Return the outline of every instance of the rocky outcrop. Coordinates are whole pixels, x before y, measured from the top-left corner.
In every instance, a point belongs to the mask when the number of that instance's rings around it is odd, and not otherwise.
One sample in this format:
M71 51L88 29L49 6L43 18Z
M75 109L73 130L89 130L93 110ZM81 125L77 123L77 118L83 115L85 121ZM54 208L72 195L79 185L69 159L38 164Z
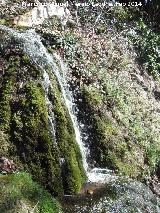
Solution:
M48 19L53 17L54 16L58 16L56 17L60 18L62 25L65 25L70 15L70 11L67 9L55 3L49 3L43 4L45 3L40 3L38 2L35 7L28 12L20 16L15 17L13 21L13 24L17 26L31 27L39 25L41 25L45 19Z

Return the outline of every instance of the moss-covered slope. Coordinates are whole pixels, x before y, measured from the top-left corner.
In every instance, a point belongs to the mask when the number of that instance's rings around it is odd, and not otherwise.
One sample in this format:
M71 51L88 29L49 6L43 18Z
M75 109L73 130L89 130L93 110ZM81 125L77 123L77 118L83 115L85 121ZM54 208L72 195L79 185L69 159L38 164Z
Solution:
M29 174L22 172L21 173L8 175L0 175L0 197L1 195L0 204L0 212L13 213L25 213L29 212L40 213L60 213L63 211L62 210L59 203L42 187L38 184L32 180Z
M56 79L51 86L55 88L50 90L50 96L53 106L53 113L55 114L56 132L56 138L55 140L50 132L48 113L48 108L46 103L43 79L43 70L32 63L28 56L23 53L20 46L17 47L14 39L14 41L4 48L7 42L2 41L1 50L1 58L2 63L0 85L0 126L1 134L5 136L2 139L1 156L8 156L12 158L23 168L27 169L37 181L41 183L54 194L73 193L78 193L85 178L80 152L75 140L75 136L71 121L57 85Z

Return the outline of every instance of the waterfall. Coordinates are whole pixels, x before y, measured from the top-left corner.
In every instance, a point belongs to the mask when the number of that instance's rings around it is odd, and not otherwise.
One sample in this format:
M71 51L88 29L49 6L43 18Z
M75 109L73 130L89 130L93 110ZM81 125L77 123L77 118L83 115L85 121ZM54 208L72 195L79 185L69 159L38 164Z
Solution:
M46 66L50 66L53 73L56 77L60 87L64 101L65 103L72 121L74 129L77 142L80 148L84 168L88 177L88 181L96 183L99 182L105 183L111 181L104 188L100 188L97 194L95 193L96 196L87 196L78 197L76 202L76 196L69 196L70 202L66 206L65 212L91 212L95 213L104 211L105 212L115 213L116 212L133 212L137 213L142 212L153 212L157 213L160 212L160 201L158 197L156 197L148 187L141 183L124 177L119 178L114 176L111 170L106 169L96 168L90 169L87 161L87 157L89 154L89 150L86 148L80 131L81 127L77 120L74 101L72 93L69 89L69 86L66 79L67 73L67 68L65 64L57 54L50 55L47 50L42 44L40 36L33 30L29 30L25 32L19 32L13 29L0 25L0 30L3 30L20 43L25 53L30 57L33 62L43 70L43 82L44 86L45 94L46 105L48 109L48 116L50 127L50 131L55 139L54 114L52 110L52 105L48 97L49 89L52 85L50 80L49 75L46 70Z
M55 118L54 113L52 109L52 104L49 100L48 95L48 91L49 87L52 87L51 84L48 73L44 70L43 75L44 81L45 95L46 105L48 109L48 118L50 126L50 130L51 134L52 135L55 142L56 142L56 134L54 126L55 126Z
M34 29L27 30L26 32L19 32L6 26L0 25L0 29L6 32L20 42L25 53L30 57L32 61L40 67L44 71L43 75L44 79L44 83L46 99L46 105L51 108L51 104L48 98L48 87L51 85L48 74L45 70L48 65L52 68L52 72L56 77L60 87L63 97L65 103L72 121L75 133L76 140L79 146L81 152L83 164L86 174L88 178L88 181L93 182L106 182L110 180L114 180L116 177L112 173L112 171L107 169L95 168L91 170L87 162L87 157L90 151L86 148L81 135L80 128L74 109L75 107L72 94L69 88L67 81L65 77L66 67L60 57L56 54L51 55L44 46L41 41L41 37L36 33ZM49 122L51 125L53 136L55 136L54 123L54 116L53 112L49 110Z

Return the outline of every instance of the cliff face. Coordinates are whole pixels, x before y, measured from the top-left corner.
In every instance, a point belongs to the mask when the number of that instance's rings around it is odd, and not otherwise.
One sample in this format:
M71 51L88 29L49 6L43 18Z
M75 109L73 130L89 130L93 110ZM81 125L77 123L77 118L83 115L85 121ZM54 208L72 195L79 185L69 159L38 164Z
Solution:
M160 156L160 116L159 112L160 104L159 65L159 51L157 47L159 43L159 35L154 34L143 22L130 22L124 25L126 19L131 12L134 21L135 11L120 10L115 8L110 10L110 16L104 11L97 17L98 7L92 15L90 10L80 7L78 11L78 19L74 8L70 7L73 21L66 24L65 30L62 30L60 21L55 17L34 29L29 30L15 26L9 20L14 17L9 17L8 21L3 7L3 19L0 28L0 156L12 159L19 169L29 172L33 178L47 189L54 195L73 194L79 193L83 184L87 178L83 166L83 156L77 143L74 126L63 93L61 83L57 80L56 69L68 84L63 86L68 90L68 95L70 91L73 96L74 109L72 109L78 120L84 144L88 151L87 160L90 170L95 167L112 169L118 175L128 176L140 180L146 179L154 172ZM3 26L9 24L9 29ZM18 11L13 16L17 17ZM114 22L111 16L115 17ZM57 59L54 54L58 55Z

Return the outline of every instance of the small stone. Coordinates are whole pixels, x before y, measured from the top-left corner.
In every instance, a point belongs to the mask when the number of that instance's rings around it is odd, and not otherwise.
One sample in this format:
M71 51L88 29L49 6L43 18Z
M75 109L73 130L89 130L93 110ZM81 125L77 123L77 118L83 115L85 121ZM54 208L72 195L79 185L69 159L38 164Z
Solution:
M92 195L93 195L94 191L91 189L87 189L87 194Z

